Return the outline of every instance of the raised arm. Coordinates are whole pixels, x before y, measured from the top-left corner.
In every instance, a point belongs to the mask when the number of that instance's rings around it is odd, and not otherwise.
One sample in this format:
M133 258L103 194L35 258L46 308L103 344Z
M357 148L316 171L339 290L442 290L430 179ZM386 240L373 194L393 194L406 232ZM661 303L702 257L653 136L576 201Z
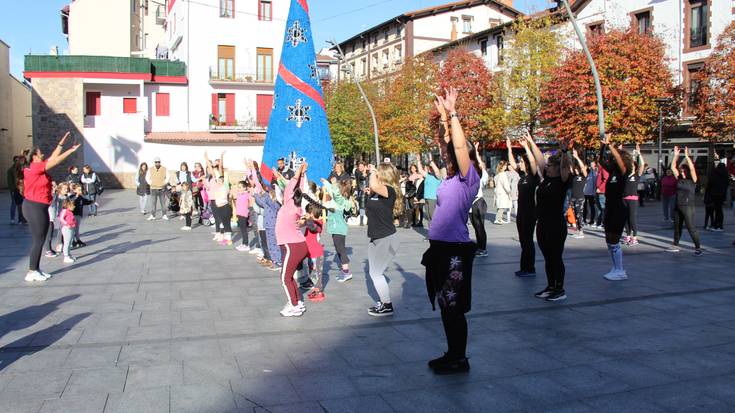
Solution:
M572 152L574 160L576 161L578 165L583 176L587 178L588 174L586 166L583 161L579 158L578 153L575 148L574 150L573 148Z
M69 149L62 152L64 144L69 133L67 132L62 138L57 146L47 160L46 166L46 170L50 170L61 163L73 153L82 145L78 143L74 145Z
M427 173L428 172L424 169L420 154L416 154L417 162L417 166L418 172L421 176L425 177Z
M478 165L482 168L480 169L484 171L486 170L486 166L484 162L483 158L480 153L480 151L479 142L474 142L473 145L475 149Z
M698 180L698 177L695 169L694 164L689 155L689 152L688 147L685 147L685 160L687 163L689 167L689 172L691 176L691 178L695 184Z
M508 158L509 166L511 169L517 172L518 168L518 166L514 158L512 150L512 144L510 138L506 138L506 142Z
M679 178L678 161L680 154L680 150L678 146L674 146L674 153L673 158L670 165L670 170L671 170L674 177L678 179Z
M570 178L571 174L571 160L570 156L568 152L568 146L566 141L560 141L561 158L560 163L560 175L562 182L568 182Z
M388 190L386 185L382 184L379 180L377 176L377 170L372 166L370 166L369 183L369 187L371 191L385 198L389 196Z
M533 158L537 166L535 174L540 175L545 168L546 162L544 157L542 153L538 147L533 140L530 134L528 132L525 138L528 145Z
M617 147L614 145L610 144L609 138L606 136L603 144L608 146L613 157L619 169L624 176L628 173L627 169L621 155L620 154Z
M637 172L638 176L642 176L645 170L645 165L643 161L643 159L640 148L640 144L637 143L635 152L638 164L638 168Z
M527 165L527 172L531 175L536 175L538 171L537 165L535 159L528 142L524 139L521 139L520 144L524 148L529 165Z
M456 102L458 95L457 90L453 87L445 91L445 97L436 96L440 104L444 106L450 117L451 135L451 142L453 146L459 170L461 176L466 176L471 166L471 161L469 155L469 150L463 130L456 111Z

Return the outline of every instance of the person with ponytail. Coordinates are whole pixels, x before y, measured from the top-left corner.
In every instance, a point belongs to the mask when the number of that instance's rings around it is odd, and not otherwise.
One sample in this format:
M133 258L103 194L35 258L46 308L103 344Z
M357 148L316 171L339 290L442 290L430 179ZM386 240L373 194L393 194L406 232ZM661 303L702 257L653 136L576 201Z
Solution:
M516 219L516 225L521 248L520 269L514 273L519 277L532 277L536 275L535 264L535 256L534 233L537 221L536 210L536 191L539 182L536 163L527 140L521 139L520 143L524 150L517 163L513 157L510 139L506 140L510 168L519 173L520 177L518 184L518 207ZM530 134L526 133L530 139Z
M308 167L305 161L295 174L288 182L283 193L283 204L277 214L275 230L277 243L281 250L283 262L281 273L281 283L288 299L287 303L280 313L283 317L299 317L307 310L301 298L297 282L294 278L294 274L304 260L309 255L305 237L300 227L303 216L303 210L301 206L303 195L301 183L306 181L304 174Z
M389 316L393 314L393 307L387 280L384 273L397 253L400 242L396 233L394 218L402 213L403 204L399 181L399 173L396 167L387 161L376 167L369 165L369 194L366 203L366 214L368 218L367 233L369 238L368 251L368 268L370 277L379 296L379 301L367 310L369 315L378 317Z
M613 264L611 271L602 276L609 281L620 281L628 279L627 274L623 266L623 255L620 242L625 225L628 219L628 208L624 201L624 194L627 176L634 170L633 159L629 153L610 144L607 136L602 142L600 153L600 165L609 175L605 187L604 225L606 242ZM609 147L609 154L605 149Z
M467 372L470 368L466 353L468 330L465 314L471 310L471 284L473 263L478 245L471 241L466 223L467 211L471 209L480 188L482 169L478 161L476 148L466 139L456 111L457 90L452 88L445 91L445 96L436 96L435 106L439 112L443 133L440 143L442 155L447 166L447 176L437 188L437 204L429 234L429 247L423 255L421 263L426 267L426 283L428 296L435 310L435 299L439 305L448 348L444 355L428 362L435 374L449 374Z

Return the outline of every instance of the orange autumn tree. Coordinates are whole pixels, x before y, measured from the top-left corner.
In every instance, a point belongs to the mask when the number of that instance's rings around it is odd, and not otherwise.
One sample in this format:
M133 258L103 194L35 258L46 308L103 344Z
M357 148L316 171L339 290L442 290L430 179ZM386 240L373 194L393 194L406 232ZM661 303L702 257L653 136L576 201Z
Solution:
M717 45L710 56L705 62L704 67L700 74L700 86L695 97L696 103L693 111L696 118L693 127L695 133L712 141L735 141L735 22L732 22L718 38Z
M455 87L459 93L456 108L464 131L467 138L473 141L487 142L490 138L489 130L484 125L483 119L486 112L493 102L491 90L493 84L492 75L482 59L462 49L458 49L449 52L439 74L439 89L436 93L441 93L450 87ZM434 115L434 121L438 120Z
M664 42L654 35L641 34L633 30L611 30L604 34L588 38L588 44L600 76L605 112L606 129L614 142L629 143L650 141L656 134L659 113L655 98L675 97L675 90L666 55ZM581 50L570 50L562 64L554 71L550 81L543 87L541 118L550 136L568 139L587 147L599 146L599 132L596 94L590 67ZM672 113L676 108L669 108Z
M437 67L430 59L421 56L407 60L398 73L385 79L381 84L382 96L377 102L380 132L380 147L388 153L397 155L401 154L414 153L427 146L432 135L430 120L433 108L433 94L435 90Z

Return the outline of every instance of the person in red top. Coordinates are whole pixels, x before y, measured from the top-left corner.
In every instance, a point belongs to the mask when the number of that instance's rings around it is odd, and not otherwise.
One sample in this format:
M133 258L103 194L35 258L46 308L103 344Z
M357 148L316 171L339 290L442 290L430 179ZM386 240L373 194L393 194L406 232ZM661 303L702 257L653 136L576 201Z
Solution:
M309 270L309 276L312 286L306 285L310 290L307 296L310 301L317 302L324 301L325 297L323 291L323 277L322 277L324 257L324 248L320 241L320 237L323 230L324 222L322 218L322 208L317 205L309 203L305 209L306 214L300 219L300 224L305 227L305 240L308 252Z
M609 178L609 172L602 168L598 168L598 171L596 181L596 207L600 212L598 216L597 221L593 226L593 228L602 228L603 224L603 219L605 210L606 202L605 190L606 184Z
M44 281L52 276L40 270L40 259L43 245L49 226L48 209L52 201L52 186L51 179L47 172L62 162L81 146L77 143L65 151L62 149L71 132L67 132L60 140L51 155L46 158L40 148L36 147L32 152L30 163L23 171L24 185L24 200L22 208L23 215L27 219L32 238L29 254L29 270L25 276L25 281Z

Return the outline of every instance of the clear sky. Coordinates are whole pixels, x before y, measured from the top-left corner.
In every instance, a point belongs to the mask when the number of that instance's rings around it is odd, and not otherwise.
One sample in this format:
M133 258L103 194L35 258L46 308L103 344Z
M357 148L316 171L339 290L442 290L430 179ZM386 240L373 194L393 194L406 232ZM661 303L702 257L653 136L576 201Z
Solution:
M61 31L60 9L72 0L0 0L1 11L0 16L0 38L11 46L11 73L20 78L22 72L24 55L29 53L48 54L52 46L58 46L61 54L67 49L67 42ZM393 17L408 11L439 5L453 1L448 0L309 0L314 39L317 50L325 46L325 41L331 39L340 41ZM549 0L514 0L514 6L523 12L538 11L554 3Z

